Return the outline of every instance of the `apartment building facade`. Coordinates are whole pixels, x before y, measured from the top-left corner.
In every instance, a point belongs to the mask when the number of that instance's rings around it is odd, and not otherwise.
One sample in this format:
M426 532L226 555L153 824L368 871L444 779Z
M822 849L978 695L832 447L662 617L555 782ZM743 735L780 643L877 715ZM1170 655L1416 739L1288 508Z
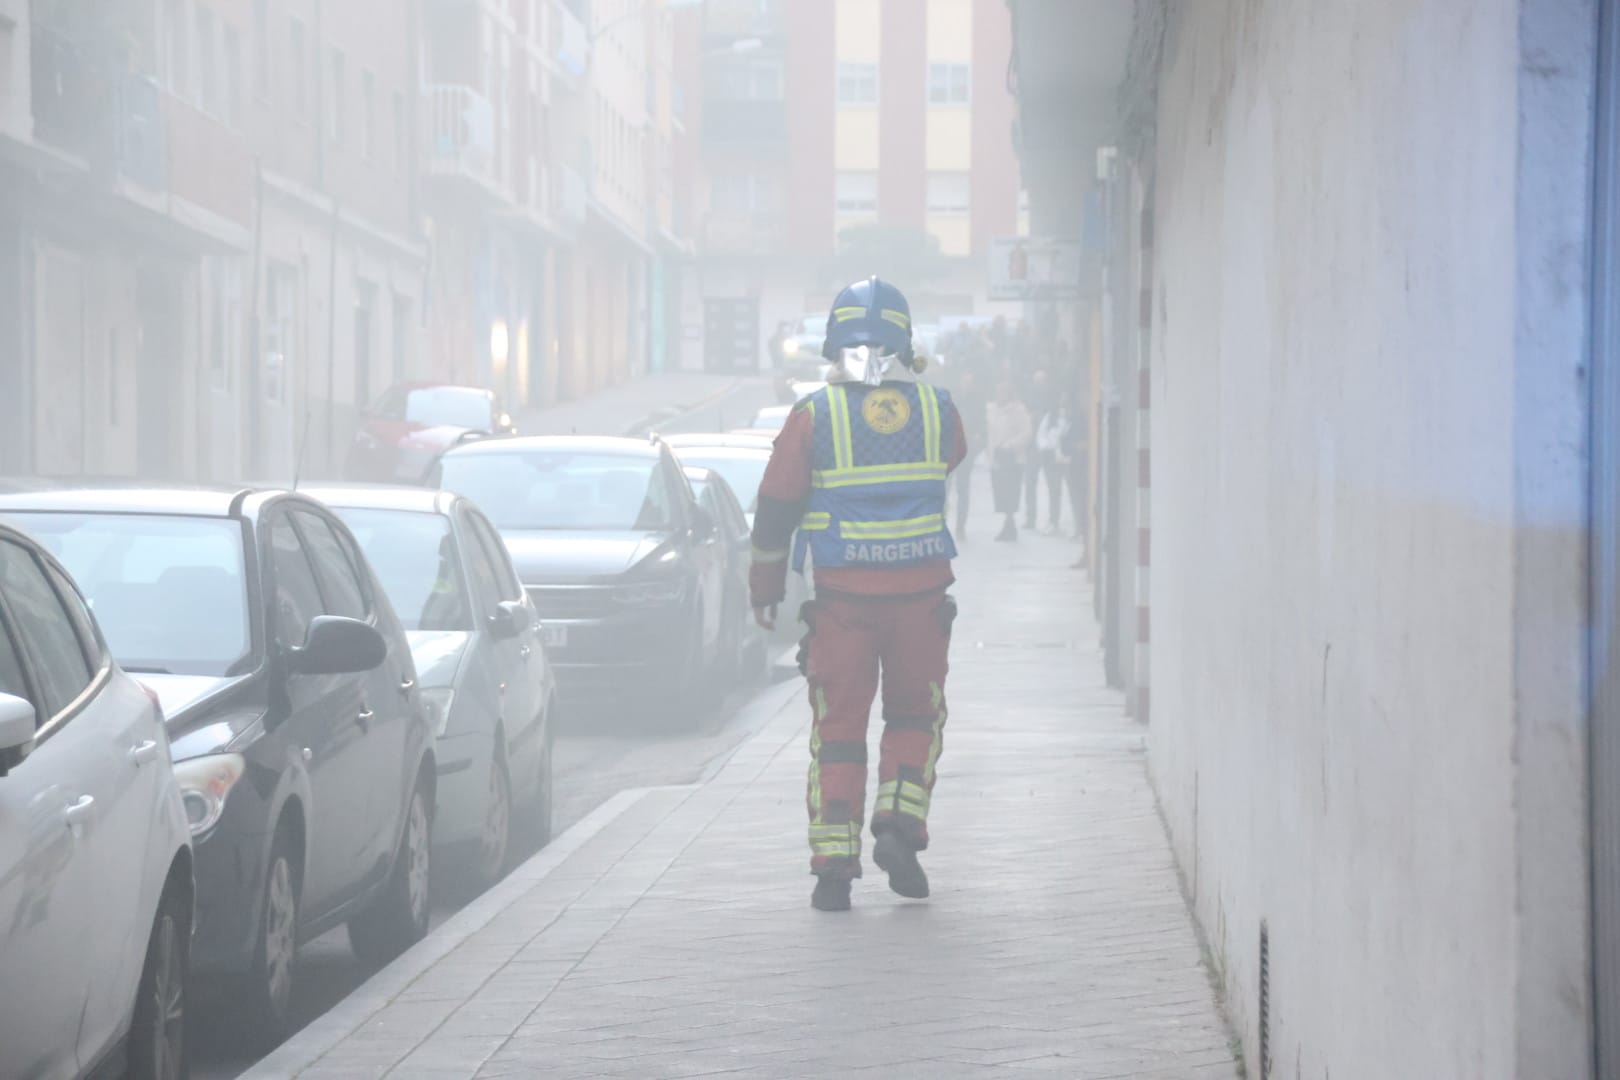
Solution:
M1013 144L1014 103L1005 78L1011 43L1008 11L1002 0L709 0L705 17L703 147L706 176L698 296L686 317L703 325L702 363L711 368L753 368L775 326L823 309L841 283L868 273L887 274L906 287L920 322L958 315L1018 313L989 301L984 264L991 239L1015 234L1019 226L1020 170Z
M0 472L223 481L340 475L357 417L390 383L415 378L491 385L515 408L585 393L654 363L649 304L663 294L654 267L692 250L672 175L682 136L672 79L676 14L654 0L133 0L129 4L0 2L0 250Z

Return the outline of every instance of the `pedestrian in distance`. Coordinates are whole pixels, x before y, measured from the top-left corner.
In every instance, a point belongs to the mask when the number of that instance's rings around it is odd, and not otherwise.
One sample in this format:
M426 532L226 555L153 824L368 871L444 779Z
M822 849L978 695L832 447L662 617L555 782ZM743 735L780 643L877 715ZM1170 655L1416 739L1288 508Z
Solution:
M890 889L905 898L926 898L930 887L917 855L929 845L927 821L947 713L944 685L955 602L948 594L955 548L945 515L948 476L968 452L960 417L949 393L916 380L909 305L899 289L874 277L851 285L838 294L828 318L823 355L832 365L829 384L796 404L778 436L758 494L749 592L756 622L774 630L789 568L813 562L815 597L800 614L808 629L800 651L813 712L807 799L814 907L825 912L849 910L853 881L860 877L870 710L882 683L883 719L878 788L872 816L873 860L887 875Z
M1024 527L1031 530L1036 527L1038 515L1038 495L1042 471L1042 458L1038 446L1034 452L1026 454L1024 477ZM1038 425L1045 419L1052 406L1047 372L1044 367L1037 367L1032 371L1024 394L1027 411L1032 423Z
M1048 534L1056 534L1060 529L1064 497L1064 488L1067 477L1067 461L1064 449L1065 436L1070 423L1066 404L1061 400L1041 417L1035 437L1038 470L1046 481L1049 509Z
M987 441L991 454L991 477L995 512L1004 516L1003 527L996 537L998 541L1016 541L1018 534L1016 519L1022 490L1026 459L1033 436L1033 427L1027 408L1017 397L1010 379L1004 379L997 387L996 398L987 409Z

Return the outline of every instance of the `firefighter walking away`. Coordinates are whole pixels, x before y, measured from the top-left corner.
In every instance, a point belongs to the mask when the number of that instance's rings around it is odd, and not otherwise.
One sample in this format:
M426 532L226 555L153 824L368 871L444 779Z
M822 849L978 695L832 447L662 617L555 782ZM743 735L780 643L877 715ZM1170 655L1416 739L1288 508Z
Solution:
M833 365L827 386L798 403L777 439L760 491L754 529L750 589L756 620L773 630L790 568L802 573L808 558L814 574L815 597L800 614L808 629L802 654L813 717L807 797L814 907L826 911L849 910L852 881L861 875L870 711L881 690L882 731L877 792L872 814L873 860L902 897L926 898L930 885L917 857L929 844L927 821L947 714L945 683L954 600L948 595L955 547L945 521L947 475L966 455L962 423L947 393L913 377L923 364L913 353L909 305L899 289L874 277L851 285L838 294L828 318L823 355Z

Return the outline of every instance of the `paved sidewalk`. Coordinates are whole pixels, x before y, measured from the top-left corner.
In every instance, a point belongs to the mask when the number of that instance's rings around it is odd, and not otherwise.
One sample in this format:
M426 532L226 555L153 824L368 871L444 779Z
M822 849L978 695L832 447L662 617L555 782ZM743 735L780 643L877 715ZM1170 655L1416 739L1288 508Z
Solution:
M524 412L517 417L519 432L526 435L589 434L639 434L644 422L663 414L689 411L745 383L750 375L674 372L649 375L608 387L582 398Z
M807 709L798 680L769 690L754 704L773 718L703 785L622 793L247 1075L252 1078L443 1080L506 1077L650 1078L712 1076L955 1080L968 1077L1177 1078L1239 1076L1146 779L1143 730L1123 716L1119 695L1105 688L1088 593L1069 542L1029 535L1017 545L972 541L959 565L961 606L948 689L951 709L932 820L934 846L924 857L935 895L921 904L894 897L870 864L848 915L810 910L803 803Z

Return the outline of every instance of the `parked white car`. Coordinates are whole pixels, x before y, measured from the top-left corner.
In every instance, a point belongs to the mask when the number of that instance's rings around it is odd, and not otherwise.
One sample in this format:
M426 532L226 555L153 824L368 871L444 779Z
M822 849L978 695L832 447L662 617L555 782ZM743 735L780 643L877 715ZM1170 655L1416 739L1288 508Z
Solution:
M515 841L541 845L550 838L553 789L552 773L556 680L542 643L539 617L497 532L472 501L453 492L401 487L308 488L306 492L331 507L354 534L405 628L436 742L438 781L433 843L442 878L463 894L487 887L507 869Z
M157 699L117 667L83 598L58 562L21 532L0 524L0 1077L59 1078L117 1070L120 1061L135 1080L177 1080L185 1075L185 1025L193 901L190 835Z

